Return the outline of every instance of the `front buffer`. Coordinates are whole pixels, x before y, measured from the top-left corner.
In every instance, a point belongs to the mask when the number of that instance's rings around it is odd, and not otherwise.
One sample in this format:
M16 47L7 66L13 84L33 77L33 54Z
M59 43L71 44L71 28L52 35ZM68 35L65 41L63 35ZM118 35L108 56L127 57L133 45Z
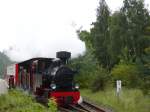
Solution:
M78 102L80 98L80 92L79 91L71 92L60 92L56 91L58 92L51 92L50 95L51 98L54 98L59 106L69 105L72 104L70 105L78 104Z

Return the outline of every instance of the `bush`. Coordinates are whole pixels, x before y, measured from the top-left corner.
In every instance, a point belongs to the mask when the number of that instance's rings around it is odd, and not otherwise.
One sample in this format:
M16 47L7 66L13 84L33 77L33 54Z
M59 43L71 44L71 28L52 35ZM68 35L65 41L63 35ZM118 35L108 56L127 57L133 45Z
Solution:
M97 70L96 74L97 74L94 78L91 88L92 91L95 92L99 91L100 90L104 90L107 84L107 82L111 81L110 80L110 77L108 71L102 68L98 69L100 70Z
M112 69L111 73L113 80L113 81L120 80L122 81L122 85L128 87L137 87L139 86L141 81L140 82L139 74L140 76L140 71L139 71L137 66L134 64L130 63L126 64L128 63L124 64L126 63L121 63L117 65Z
M96 74L93 72L80 72L80 74L76 76L76 82L79 83L81 89L82 88L90 88L92 83L94 79Z
M78 73L77 73L75 78L78 83L79 83L81 89L82 88L90 88L91 85L96 75L97 67L97 63L95 59L91 53L87 53L83 56L79 56L78 58L72 60L72 61L70 65L71 67L77 69L78 71Z
M36 102L35 99L28 95L23 93L23 92L15 90L10 90L9 93L4 95L0 96L0 112L49 112L49 109L42 105ZM56 108L56 106L50 106L53 104L49 104L49 105L51 108L51 110L55 110ZM53 112L57 112L55 111L50 111Z
M55 99L54 98L50 98L52 99L48 100L48 107L50 111L51 112L57 112L58 111L56 107L57 107L57 104Z
M150 67L149 69L150 66L147 66L147 64L139 63L138 64L138 68L140 72L141 73L139 77L140 77L141 81L140 79L140 85L139 86L143 93L145 94L149 94L150 96Z
M150 95L150 76L148 75L144 77L140 87L141 91L142 89L143 94Z

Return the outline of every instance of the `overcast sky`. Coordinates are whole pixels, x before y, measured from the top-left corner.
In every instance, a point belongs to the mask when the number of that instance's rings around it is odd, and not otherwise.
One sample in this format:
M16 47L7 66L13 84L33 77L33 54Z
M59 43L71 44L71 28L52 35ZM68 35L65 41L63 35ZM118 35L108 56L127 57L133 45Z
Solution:
M75 31L83 25L83 29L89 29L91 24L96 18L96 9L98 5L99 0L0 0L0 51L5 51L13 60L18 61L24 60L33 57L37 57L41 56L46 57L55 57L55 52L57 51L64 50L71 51L74 57L81 54L85 51L85 44L78 39ZM120 8L123 0L106 0L111 10L112 11L116 10ZM150 0L147 0L146 3L147 5L150 1Z

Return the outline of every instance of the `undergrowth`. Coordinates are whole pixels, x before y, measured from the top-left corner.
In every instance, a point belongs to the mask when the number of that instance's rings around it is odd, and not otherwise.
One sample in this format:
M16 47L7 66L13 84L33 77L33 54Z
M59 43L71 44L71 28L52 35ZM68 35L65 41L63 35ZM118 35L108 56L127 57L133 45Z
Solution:
M121 93L119 98L117 97L116 92L114 89L108 89L105 91L101 91L94 93L89 90L85 89L83 90L81 90L81 92L82 96L83 96L91 100L100 105L106 106L108 109L108 107L114 110L114 112L149 112L150 108L150 96L144 96L141 91L142 90L134 89L123 89Z
M17 90L11 90L7 93L9 94L1 95L0 96L0 112L57 112L56 106L54 102L50 100L48 100L52 103L50 103L48 108L36 102L34 98L33 98L29 95Z

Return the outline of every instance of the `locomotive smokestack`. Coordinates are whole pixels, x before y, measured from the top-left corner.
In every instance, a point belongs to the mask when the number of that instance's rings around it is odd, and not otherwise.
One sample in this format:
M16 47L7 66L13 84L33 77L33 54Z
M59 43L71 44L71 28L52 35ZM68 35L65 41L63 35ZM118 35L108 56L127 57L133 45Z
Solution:
M61 51L56 53L56 57L60 59L61 61L62 59L63 64L67 64L69 59L71 58L71 53L66 51Z

